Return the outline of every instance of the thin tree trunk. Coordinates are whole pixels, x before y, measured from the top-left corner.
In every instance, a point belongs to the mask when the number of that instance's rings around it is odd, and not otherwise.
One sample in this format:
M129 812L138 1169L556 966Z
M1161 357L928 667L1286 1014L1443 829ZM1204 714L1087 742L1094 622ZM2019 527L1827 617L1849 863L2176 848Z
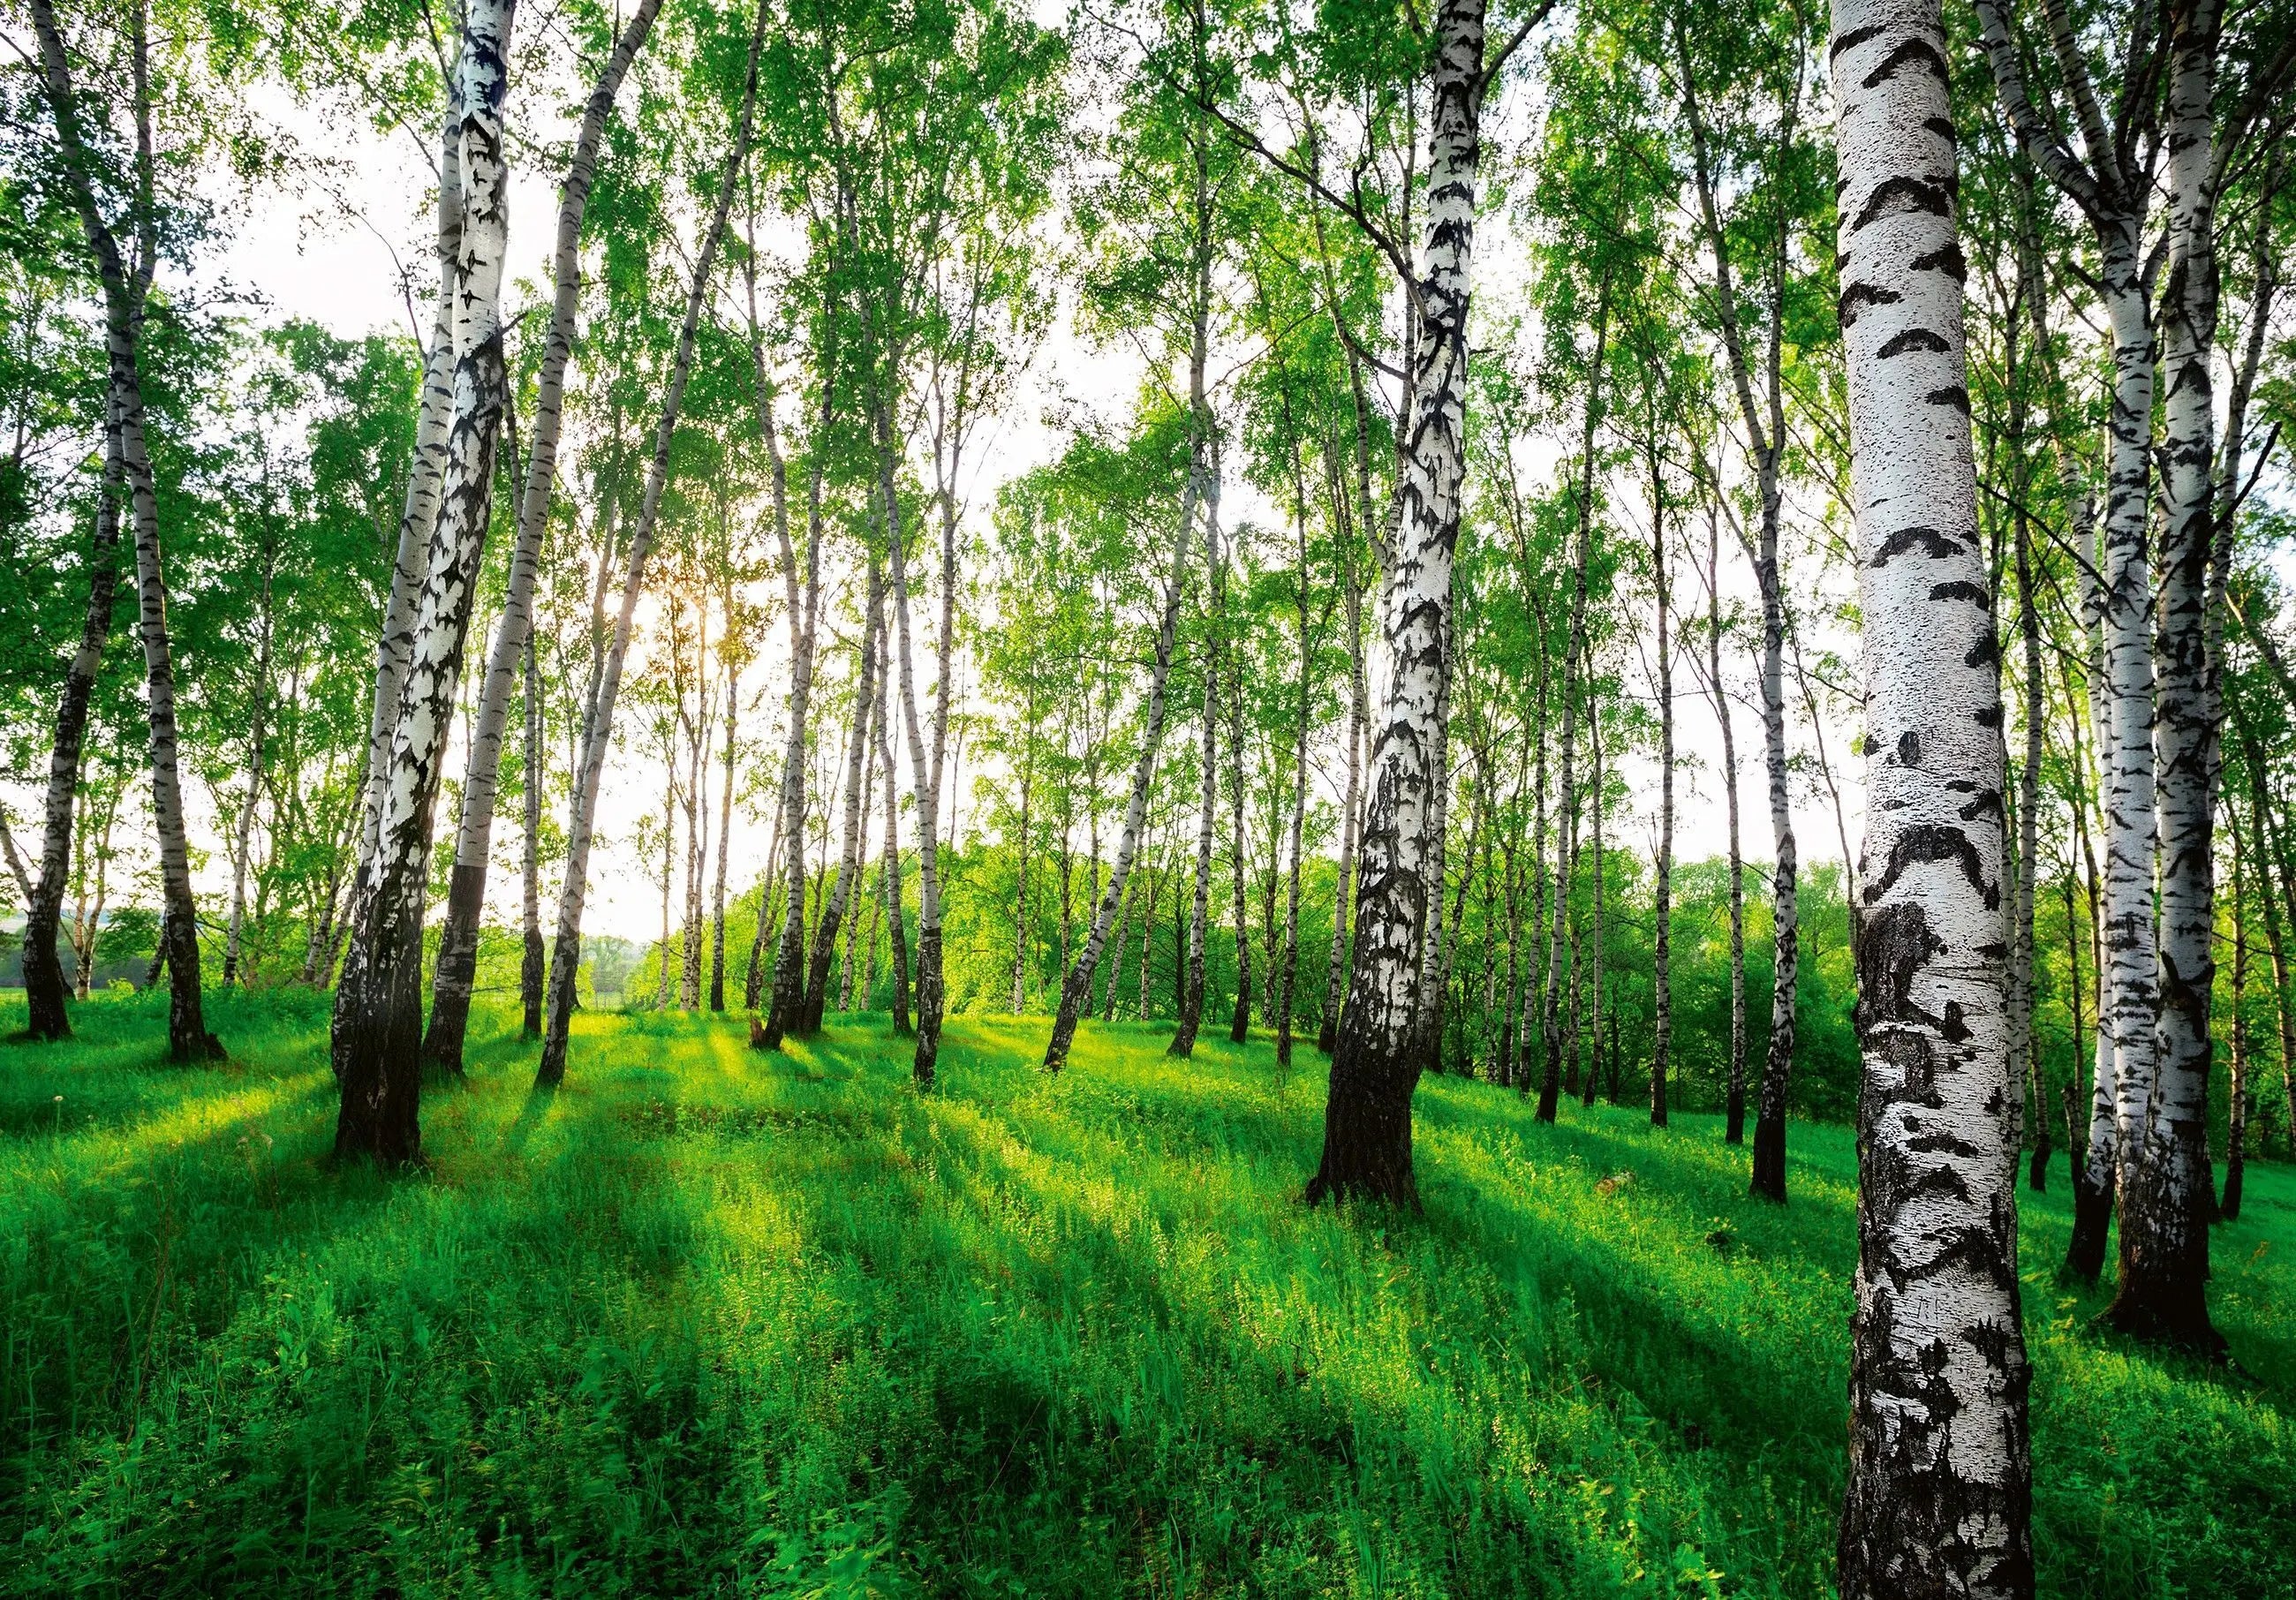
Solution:
M2161 574L2157 595L2158 719L2151 730L2158 775L2158 983L2151 1093L2140 1112L2123 1121L2118 1290L2108 1317L2121 1331L2217 1351L2224 1346L2207 1309L2209 1183L2205 1126L2215 957L2213 839L2218 734L2207 635L2208 567L2214 542L2214 397L2211 373L2217 303L2212 168L2218 14L2215 0L2182 0L2169 6L2167 144L2171 246L2169 275L2161 295Z
M423 1058L451 1075L461 1073L488 875L502 753L514 683L533 632L534 589L555 481L565 373L571 357L580 299L579 242L604 128L627 70L647 37L661 0L643 0L621 31L588 100L561 195L553 265L554 302L537 384L535 409L503 608L488 658L465 770L455 861L433 980L430 1019L422 1050ZM537 893L525 964L535 969L529 1037L539 1032L541 947ZM538 825L538 811L529 805L530 822ZM529 741L529 759L539 741Z
M1283 942L1276 973L1276 1057L1279 1067L1289 1067L1292 1059L1293 1012L1297 968L1307 775L1307 752L1310 716L1312 652L1308 618L1305 503L1301 503L1296 513L1300 537L1299 562L1295 571L1300 632L1300 663L1292 770L1292 796L1286 856L1286 888Z
M2005 1018L2006 849L1998 652L1978 524L1966 381L1951 136L1945 32L1935 4L1835 0L1833 46L1841 177L1841 299L1867 690L1869 794L1861 920L1859 1258L1852 1339L1849 1482L1840 1528L1838 1576L1844 1600L1952 1596L2022 1600L2035 1591L2030 1526L2031 1482L2010 1115L2019 1076Z
M619 685L669 466L670 454L693 355L702 307L750 142L766 12L761 4L753 25L741 107L714 211L701 239L636 522L629 541L624 581L611 645L604 659L578 770L573 775L574 806L547 996L545 1030L536 1086L553 1088L563 1080L570 1020L581 956L581 923L596 805Z
M2249 966L2248 926L2245 913L2246 881L2245 862L2254 852L2246 849L2235 812L2228 816L2233 841L2233 896L2231 910L2234 951L2226 1173L2216 1217L2226 1224L2238 1219L2244 1188L2245 1138L2251 1095L2248 1086L2248 1039L2244 1007Z
M1185 582L1191 526L1195 513L1196 486L1192 477L1183 499L1150 677L1140 752L1136 759L1115 859L1098 899L1086 944L1065 975L1059 1005L1043 1063L1044 1071L1056 1073L1064 1066L1081 1013L1089 1008L1094 973L1125 897L1143 832L1168 710L1167 690ZM1112 1012L1116 972L1110 979L1110 1005Z
M1597 1079L1604 1075L1604 961L1607 940L1605 850L1603 833L1605 771L1599 700L1593 694L1593 674L1590 662L1587 673L1589 686L1588 729L1593 767L1591 791L1593 867L1590 972L1592 1055L1583 1080L1582 1105L1592 1106L1597 1095ZM1608 1070L1615 1075L1614 1055Z
M777 825L769 841L766 868L758 882L758 905L744 986L744 1009L757 1012L762 993L764 952L774 932L771 899L780 879L780 839Z
M1435 801L1434 751L1447 733L1440 722L1448 679L1453 560L1460 530L1468 353L1466 334L1484 71L1484 0L1444 0L1436 12L1427 233L1406 326L1412 334L1408 447L1401 455L1397 505L1400 519L1382 595L1381 628L1390 670L1384 719L1373 756L1372 799L1362 841L1353 970L1332 1060L1321 1162L1307 1190L1307 1199L1359 1197L1417 1205L1411 1148L1411 1103L1420 1070L1414 1033Z
M726 1009L726 898L739 711L740 653L731 636L734 615L729 589L725 608L728 632L725 714L720 781L720 813L718 833L719 843L712 891L711 969L709 995L709 1010L721 1014Z
M107 399L102 472L88 561L89 587L82 635L67 672L57 711L45 798L38 876L27 894L21 962L30 1038L49 1040L70 1037L65 980L55 946L69 874L84 749L92 695L112 623L119 576L119 502L126 474L116 414Z
M1229 714L1229 786L1231 807L1232 902L1237 956L1237 989L1230 1031L1231 1043L1242 1044L1248 1037L1251 1003L1252 976L1248 915L1247 874L1246 790L1241 665L1234 643L1226 637L1226 617L1223 610L1223 656L1227 658ZM1273 875L1267 883L1269 919L1272 923ZM1263 938L1263 957L1270 955Z
M860 956L860 900L866 897L866 849L869 817L874 799L876 709L880 697L873 689L865 720L866 734L861 742L864 754L863 783L859 798L861 823L856 855L855 906L846 923L846 945L840 982L840 1012L849 1013L855 1009L855 989ZM864 987L864 1007L870 989L873 989L873 965L877 929L872 924L867 936L867 953L871 968L871 979ZM880 618L872 619L872 635L881 635Z
M1595 348L1584 415L1571 597L1565 651L1558 807L1562 833L1547 958L1544 1013L1544 1070L1537 1113L1539 1120L1552 1123L1556 1118L1562 1085L1564 1046L1561 1012L1563 978L1562 967L1573 898L1578 806L1576 765L1578 701L1584 689L1581 672L1586 651L1587 579L1593 548L1593 447L1600 415L1602 377L1607 345L1610 277L1604 274L1598 299ZM1574 1036L1570 1047L1575 1078L1575 1019L1579 969L1575 948L1570 963Z
M869 760L868 731L876 697L878 620L882 610L884 584L882 563L873 556L870 562L857 683L841 804L841 841L837 874L816 931L800 1031L809 1034L821 1027L836 940L861 871L861 851L865 833L863 784Z
M1024 756L1021 786L1021 802L1016 837L1014 921L1014 945L1011 968L1009 1012L1017 1016L1025 1010L1027 966L1029 944L1029 855L1032 837L1031 813L1036 709L1033 693L1024 713L1023 738L1029 741Z
M523 944L521 979L523 1039L540 1038L547 950L541 928L540 857L539 831L541 824L545 751L541 690L535 632L529 628L524 644L525 726L525 756L521 780L523 805L522 879Z
M222 1046L204 1028L200 986L200 956L177 765L173 659L168 628L154 477L146 443L140 344L145 298L157 257L156 222L150 198L152 144L144 10L139 3L130 19L137 172L142 213L137 221L136 259L131 266L99 209L65 50L51 0L34 0L33 14L45 92L57 131L70 193L96 267L104 305L108 416L116 430L135 541L141 638L145 657L155 829L158 833L164 910L163 931L171 981L169 1045L172 1060L188 1062L219 1057Z
M1656 607L1657 693L1660 719L1660 822L1653 883L1653 1036L1649 1106L1652 1126L1666 1127L1669 1120L1668 1085L1672 1037L1671 945L1670 933L1675 753L1672 683L1669 560L1664 532L1665 490L1656 451L1655 429L1652 438L1652 557Z
M1206 517L1204 537L1209 598L1200 734L1200 801L1193 907L1187 924L1185 961L1176 982L1177 1023L1167 1054L1181 1057L1191 1056L1200 1025L1206 989L1206 948L1218 790L1217 732L1218 715L1218 631L1226 624L1221 615L1225 593L1216 517ZM1192 437L1190 474L1201 484L1202 445ZM1201 426L1204 414L1200 407L1191 413ZM1192 358L1192 373L1200 369Z
M2281 898L2276 898L2274 878L2278 873L2280 893L2288 898L2290 915L2296 915L2296 887L2290 884L2281 841L2266 800L2266 777L2259 747L2250 729L2242 727L2250 783L2250 799L2259 895L2263 903L2278 1026L2286 1135L2291 1150L2296 1150L2296 995L2292 995Z
M790 718L781 791L781 829L788 850L783 865L787 907L775 964L771 1001L759 1044L767 1050L778 1049L786 1032L802 1024L806 882L807 743L817 617L821 547L825 537L821 507L821 490L829 429L834 414L834 367L824 365L816 435L809 453L808 546L802 583L789 532L783 467L759 340L753 316L751 337L757 406L775 480L775 529L789 614L791 652ZM832 295L824 310L833 346L838 308Z
M891 672L888 670L880 673L878 713L875 719L877 752L884 780L885 840L882 872L882 890L890 937L893 989L890 1008L897 1037L912 1033L909 1008L910 966L904 901L905 892L898 843L897 777L890 730ZM881 618L881 641L887 626Z
M245 791L234 830L232 889L221 982L227 989L239 980L254 818L265 778L266 719L272 652L274 576L277 562L276 541L266 532L258 607L258 633L254 674Z

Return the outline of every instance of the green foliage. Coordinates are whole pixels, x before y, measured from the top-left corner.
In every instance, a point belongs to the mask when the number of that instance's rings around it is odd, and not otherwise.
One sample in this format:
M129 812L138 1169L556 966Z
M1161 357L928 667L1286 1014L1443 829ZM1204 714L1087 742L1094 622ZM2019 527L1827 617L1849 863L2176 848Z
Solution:
M77 1044L16 1051L0 1092L0 1445L8 1480L0 1586L8 1592L439 1594L1822 1596L1829 1593L1854 1246L1851 1139L1833 1127L1799 1132L1790 1208L1754 1203L1713 1120L1689 1116L1666 1133L1602 1106L1545 1128L1508 1092L1431 1079L1418 1097L1423 1219L1300 1207L1321 1118L1316 1071L1278 1077L1265 1041L1171 1063L1154 1028L1087 1025L1067 1074L1035 1073L1037 1024L959 1021L949 1031L943 1094L920 1100L880 1019L849 1018L780 1057L750 1054L734 1022L583 1013L567 1090L532 1101L511 1012L474 1016L472 1087L431 1100L424 1174L395 1181L324 1164L332 1113L322 996L214 997L234 1064L194 1075L160 1063L160 997L83 1005ZM2024 1210L2041 1593L2070 1596L2283 1594L2296 1581L2290 1480L2295 1181L2279 1166L2252 1166L2243 1221L2219 1232L2212 1301L2236 1365L2199 1367L2096 1331L2101 1295L2051 1286L2068 1219L2061 1186Z

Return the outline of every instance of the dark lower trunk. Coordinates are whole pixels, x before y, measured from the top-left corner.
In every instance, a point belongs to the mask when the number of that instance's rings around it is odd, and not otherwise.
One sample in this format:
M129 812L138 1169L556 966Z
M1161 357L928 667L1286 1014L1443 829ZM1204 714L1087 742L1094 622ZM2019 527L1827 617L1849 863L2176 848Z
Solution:
M546 957L545 941L538 927L529 926L525 931L521 981L522 1008L522 1037L529 1039L540 1037Z
M337 993L333 1028L335 1071L341 1087L334 1153L337 1161L365 1159L387 1168L406 1167L420 1160L421 1030L421 923L411 904L386 911L376 909L373 941L355 945Z
M422 1058L431 1068L452 1078L463 1076L463 1052L474 977L486 877L484 862L458 863L452 868L447 916L438 952L431 1014L422 1046Z
M2092 1284L2097 1281L2106 1255L2114 1200L2112 1185L2091 1185L2077 1152L2070 1166L2073 1188L2073 1215L2070 1239L2062 1272L2066 1278Z
M920 926L917 948L918 969L916 985L916 1043L913 1063L913 1078L920 1090L931 1090L937 1080L937 1067L944 997L941 954L941 931L938 927Z
M57 1040L70 1036L67 1005L68 985L56 948L60 917L57 909L36 904L28 915L23 937L23 977L28 1011L29 1037L39 1040Z
M2172 1246L2188 1228L2204 1232L2204 1193L2196 1193L2188 1202L2195 1215L2176 1225L2142 1217L2139 1207L2177 1203L2163 1184L2125 1185L2121 1193L2120 1265L2119 1288L2104 1318L2118 1331L2140 1339L2185 1347L2199 1354L2220 1358L2226 1342L2210 1320L2205 1299L2207 1268L2205 1253ZM2210 1183L2206 1162L2195 1164L2202 1192ZM2157 1248L2155 1241L2170 1241L2171 1247Z
M1304 1196L1311 1206L1324 1200L1368 1199L1418 1210L1419 1205L1413 1165L1411 1103L1420 1071L1407 1036L1383 1040L1364 1038L1363 1030L1345 1030L1340 1034L1331 1071L1322 1159Z

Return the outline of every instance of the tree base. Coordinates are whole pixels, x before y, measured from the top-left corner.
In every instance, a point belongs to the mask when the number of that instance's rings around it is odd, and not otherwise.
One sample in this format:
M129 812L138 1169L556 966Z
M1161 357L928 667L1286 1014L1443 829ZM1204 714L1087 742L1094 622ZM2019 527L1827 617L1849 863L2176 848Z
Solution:
M2217 1364L2226 1359L2227 1342L2209 1318L2203 1296L2195 1289L2168 1292L2132 1292L2124 1289L2098 1319L2116 1332L2131 1338L2177 1349Z
M2079 1162L2074 1163L2073 1222L2066 1257L2059 1271L2060 1281L2090 1286L2097 1283L2106 1254L2114 1199L2111 1186L2097 1187L2087 1183Z

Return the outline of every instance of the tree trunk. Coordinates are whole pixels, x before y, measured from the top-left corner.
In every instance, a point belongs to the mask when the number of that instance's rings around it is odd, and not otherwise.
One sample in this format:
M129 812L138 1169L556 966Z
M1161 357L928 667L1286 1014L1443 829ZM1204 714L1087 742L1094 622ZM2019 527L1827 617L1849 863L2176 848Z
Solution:
M1231 831L1232 905L1237 956L1237 989L1230 1030L1231 1043L1242 1045L1248 1038L1251 1005L1252 975L1248 915L1247 874L1246 784L1241 665L1235 643L1228 636L1224 605L1221 611L1222 656L1228 669L1229 731L1228 751ZM1263 939L1263 956L1268 954ZM1272 896L1272 877L1267 887Z
M1744 954L1745 949L1743 868L1740 821L1741 808L1734 727L1721 663L1722 624L1718 589L1718 520L1710 505L1706 585L1709 597L1707 677L1721 735L1727 833L1730 990L1731 1021L1726 1077L1726 1144L1742 1145L1744 1134L1747 1017Z
M1218 633L1223 625L1224 583L1216 517L1205 518L1204 538L1209 594L1200 734L1200 802L1193 907L1186 926L1185 956L1177 981L1177 1026L1167 1054L1180 1057L1191 1056L1200 1026L1206 989L1206 948L1218 791L1217 729L1218 716ZM1201 485L1203 447L1197 434L1191 440L1191 476ZM1196 410L1197 428L1204 426L1202 411Z
M1594 357L1584 415L1571 597L1566 645L1559 758L1561 770L1558 809L1562 833L1548 952L1544 1009L1544 1069L1537 1113L1539 1120L1553 1123L1559 1106L1564 1050L1562 1013L1564 947L1573 898L1578 805L1576 767L1577 720L1579 697L1585 691L1581 670L1586 654L1587 578L1593 547L1593 447L1600 414L1603 365L1607 346L1610 277L1604 274L1598 299ZM1574 949L1570 961L1574 1034L1579 967ZM1570 1046L1575 1078L1576 1037Z
M725 598L728 644L720 782L720 812L718 833L719 844L712 890L711 931L711 966L708 1008L720 1014L726 1010L726 910L739 714L740 648L730 636L735 618L730 588Z
M881 671L878 688L879 708L875 721L878 758L884 780L885 840L882 873L882 890L890 937L893 987L890 1008L897 1037L912 1033L909 1011L909 954L905 916L905 892L898 843L897 778L890 739L890 719L891 672ZM881 642L886 625L881 618Z
M2233 839L2233 898L2231 910L2234 954L2226 1171L2222 1194L2217 1207L2217 1219L2228 1223L2238 1220L2244 1188L2245 1138L2251 1095L2248 1086L2248 1040L2244 1007L2249 966L2248 926L2245 915L2246 882L2245 861L2255 853L2245 847L2235 811L2227 816Z
M1029 741L1024 755L1021 785L1021 802L1016 837L1014 910L1014 940L1010 978L1009 1013L1017 1016L1025 1010L1027 966L1029 944L1029 856L1031 839L1031 803L1033 797L1033 773L1035 702L1032 693L1023 718L1027 725L1022 736Z
M661 0L643 0L622 30L588 100L562 193L553 264L554 299L537 383L535 409L503 608L488 658L467 759L452 877L433 980L431 1013L422 1053L425 1060L449 1074L460 1075L482 916L504 743L515 680L533 629L534 588L555 483L565 372L571 357L580 298L579 242L604 128L624 77L649 32ZM538 896L526 962L537 969L530 1033L538 1032L540 940Z
M277 562L276 540L266 532L263 552L258 619L258 635L255 662L245 791L234 825L232 853L233 880L221 982L227 989L239 980L246 908L246 882L250 869L254 819L265 777L266 731L272 652L274 576Z
M671 449L691 368L702 308L750 142L766 12L761 4L753 24L741 108L713 213L701 236L636 524L629 540L620 603L611 646L604 658L578 768L573 775L573 811L547 995L545 1032L536 1079L537 1087L554 1088L563 1080L570 1029L581 956L581 919L597 800L619 688L669 467Z
M2207 0L2169 6L2168 147L2171 256L2161 300L2162 449L2161 575L2157 596L2159 690L2151 751L2158 769L2158 982L2151 1092L2138 1112L2125 1092L2122 1129L2119 1287L2108 1317L2121 1331L2216 1351L2223 1348L2205 1305L2209 1246L2205 1104L2211 1058L2210 1013L2215 975L2213 845L2217 730L2206 637L2208 565L2214 541L2214 400L2210 373L2218 289L2211 185L2217 6Z
M26 898L21 964L27 997L29 1034L35 1039L53 1040L70 1037L65 980L55 946L69 874L83 752L93 693L112 623L119 574L119 503L125 472L116 417L107 402L102 474L88 561L89 589L81 638L70 664L58 706L45 798L38 875Z
M1300 558L1295 576L1298 591L1300 652L1292 768L1292 797L1286 855L1286 887L1283 941L1276 971L1276 1057L1279 1067L1289 1067L1292 1059L1293 1012L1297 968L1307 775L1307 752L1310 717L1312 650L1308 620L1305 505L1299 508Z
M1420 1071L1414 1035L1436 776L1433 751L1446 734L1439 719L1448 678L1453 561L1460 529L1468 355L1466 324L1470 294L1485 30L1484 0L1444 0L1436 15L1427 233L1408 325L1414 330L1408 449L1401 455L1398 500L1400 520L1382 595L1380 626L1390 668L1387 703L1373 758L1372 798L1362 841L1354 964L1332 1065L1322 1159L1306 1198L1356 1196L1416 1206L1411 1150L1411 1101Z
M1195 514L1196 486L1193 474L1184 494L1149 683L1143 734L1114 861L1098 899L1086 944L1065 975L1059 1005L1043 1063L1043 1070L1056 1073L1064 1066L1080 1015L1089 1008L1094 972L1115 923L1119 903L1124 901L1144 828L1168 710L1167 689L1185 587L1191 526ZM1116 974L1111 972L1109 1004L1112 1012Z
M861 928L860 901L866 897L866 846L869 817L874 800L876 708L881 697L873 691L865 719L866 733L863 739L864 767L860 802L861 823L856 857L855 905L846 922L846 945L840 981L840 1011L848 1013L855 1010L855 989L860 960ZM863 984L863 1008L873 989L877 929L873 922L865 939L870 976ZM872 619L872 634L882 636L882 607L879 618Z
M1977 520L1962 316L1961 261L1951 204L1956 183L1942 24L1936 5L1836 0L1833 32L1841 176L1842 316L1867 689L1869 804L1861 896L1859 1260L1852 1333L1849 1483L1840 1529L1838 1578L1843 1597L2031 1596L2030 1470L2010 1116L2019 1080L2005 1018L2006 849L1998 653Z
M543 993L546 967L546 948L541 928L539 831L541 823L545 750L542 726L542 700L535 632L529 628L524 644L525 755L521 781L524 808L522 853L522 904L523 945L521 978L523 1039L539 1038L542 1028Z
M752 347L758 411L774 464L776 536L788 609L791 653L790 716L781 789L781 829L785 846L786 909L775 964L771 1001L759 1045L767 1050L778 1049L786 1032L802 1025L806 879L807 742L818 604L821 548L825 534L820 508L827 432L834 414L834 367L824 367L818 419L809 467L808 546L802 583L788 529L784 467L774 420L761 346L752 317ZM824 311L832 342L838 309L833 293Z
M168 636L154 478L146 442L140 343L145 298L156 262L155 218L139 219L135 264L124 258L117 238L100 213L66 53L51 0L34 0L33 16L46 94L58 135L70 191L103 291L108 419L118 434L121 472L127 495L135 551L140 634L145 657L155 829L158 833L163 900L163 940L171 978L169 1048L172 1060L189 1062L219 1057L222 1046L204 1028L200 986L200 956L177 766L172 651ZM148 186L151 160L151 107L144 11L139 4L130 21L138 171Z
M1603 836L1605 767L1599 702L1589 706L1589 735L1593 760L1592 845L1594 853L1593 916L1590 968L1592 1013L1589 1025L1594 1040L1594 1054L1584 1081L1582 1104L1591 1106L1596 1097L1596 1079L1608 1071L1615 1101L1616 1057L1613 1050L1605 1064L1603 1035L1605 1010L1604 963L1607 941L1607 925L1605 853Z
M870 564L858 677L841 806L841 842L837 874L816 932L800 1030L809 1035L821 1026L836 941L860 874L864 825L863 778L868 765L869 725L876 699L878 619L882 611L884 582L882 564L873 556Z
M2289 882L2282 845L2266 796L2266 771L2253 731L2243 726L2241 729L2250 785L2249 798L2255 844L2259 893L2263 904L2278 1027L2286 1135L2291 1150L2296 1150L2296 995L2292 995L2292 974L2287 956L2282 898L2276 897L2275 874L2279 874L2279 894L2287 897L2289 915L2296 916L2296 886Z
M1666 1127L1669 1120L1668 1087L1672 1033L1672 998L1670 981L1671 880L1674 819L1674 746L1669 554L1663 532L1665 494L1653 434L1651 463L1652 505L1652 555L1656 608L1657 693L1660 718L1660 822L1653 883L1653 1037L1649 1107L1652 1126Z

